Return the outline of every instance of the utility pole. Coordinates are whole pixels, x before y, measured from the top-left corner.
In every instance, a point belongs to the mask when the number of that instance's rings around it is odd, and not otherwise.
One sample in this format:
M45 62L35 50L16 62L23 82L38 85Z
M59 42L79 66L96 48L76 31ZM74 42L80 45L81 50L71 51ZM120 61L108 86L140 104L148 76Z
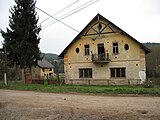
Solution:
M5 65L4 70L4 82L6 86L8 84L7 77L7 58L6 45L4 43L4 67Z
M58 84L60 85L59 72L59 61L58 60L54 60L54 63L56 75Z

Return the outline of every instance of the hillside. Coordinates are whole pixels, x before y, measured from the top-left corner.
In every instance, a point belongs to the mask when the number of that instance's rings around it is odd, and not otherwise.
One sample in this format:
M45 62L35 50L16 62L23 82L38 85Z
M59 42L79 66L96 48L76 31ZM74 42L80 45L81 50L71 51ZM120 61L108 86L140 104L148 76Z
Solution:
M54 60L57 60L58 59L58 55L57 54L49 53L42 53L43 58L50 62Z
M146 61L147 69L147 73L148 77L160 77L160 43L144 43L144 45L148 47L152 52L146 55Z
M57 54L47 53L42 53L43 58L47 60L48 61L53 64L54 67L55 65L54 60L58 60L59 62L59 70L57 70L61 73L65 72L64 71L64 63L63 59L58 59L58 55Z

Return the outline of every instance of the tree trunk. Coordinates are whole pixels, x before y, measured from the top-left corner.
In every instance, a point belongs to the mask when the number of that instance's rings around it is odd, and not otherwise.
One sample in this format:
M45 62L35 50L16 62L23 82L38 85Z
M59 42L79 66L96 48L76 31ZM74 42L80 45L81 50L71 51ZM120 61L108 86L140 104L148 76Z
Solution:
M25 82L27 84L31 84L32 82L32 77L31 68L26 68L28 67L24 68L24 72Z

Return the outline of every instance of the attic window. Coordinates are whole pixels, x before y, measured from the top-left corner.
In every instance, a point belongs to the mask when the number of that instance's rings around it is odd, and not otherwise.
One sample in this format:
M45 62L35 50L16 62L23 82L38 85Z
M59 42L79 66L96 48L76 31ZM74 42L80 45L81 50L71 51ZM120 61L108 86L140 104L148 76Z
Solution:
M76 52L78 55L79 51L79 48L76 48Z
M118 54L119 53L118 48L118 43L116 42L114 43L113 44L113 52L114 54Z
M129 50L129 45L127 44L124 45L125 50Z
M88 45L84 45L85 49L85 55L89 55L89 45L87 44Z

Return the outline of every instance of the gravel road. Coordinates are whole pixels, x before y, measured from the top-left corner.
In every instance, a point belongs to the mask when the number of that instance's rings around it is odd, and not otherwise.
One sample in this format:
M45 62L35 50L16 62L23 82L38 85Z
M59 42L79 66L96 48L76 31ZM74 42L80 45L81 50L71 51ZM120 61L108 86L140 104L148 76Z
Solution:
M81 94L65 94L47 93L27 91L4 90L0 89L0 120L160 120L160 97L133 96L129 95L130 96L109 96Z

